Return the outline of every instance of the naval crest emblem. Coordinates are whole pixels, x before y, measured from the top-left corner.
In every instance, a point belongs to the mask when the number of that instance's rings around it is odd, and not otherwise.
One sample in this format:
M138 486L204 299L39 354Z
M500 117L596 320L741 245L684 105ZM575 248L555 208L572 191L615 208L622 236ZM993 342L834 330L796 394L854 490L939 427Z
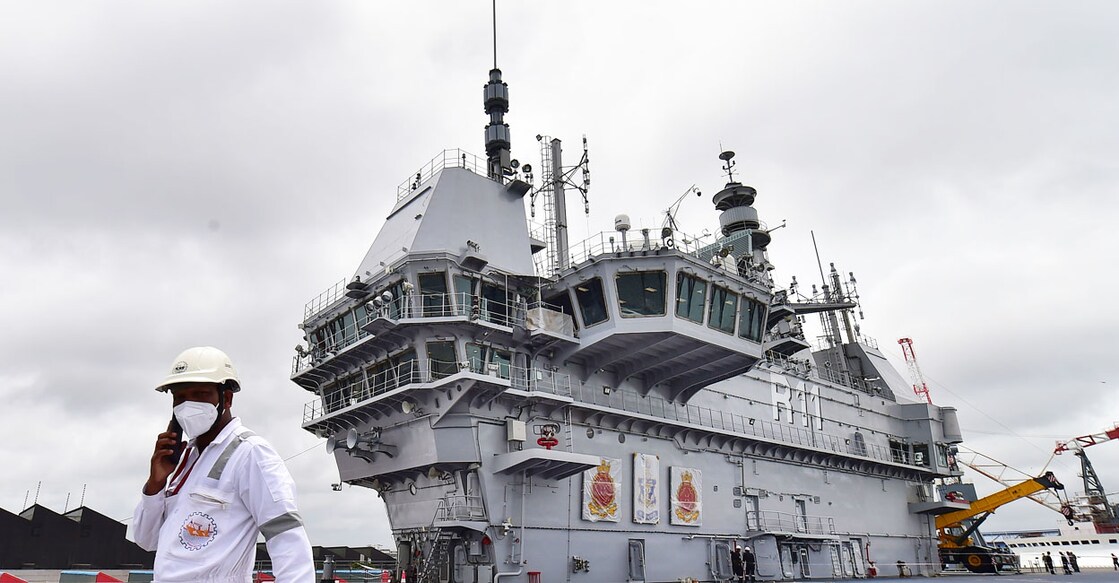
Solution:
M595 469L585 471L584 476L584 503L583 518L592 521L619 521L617 497L619 486L617 477L620 460L601 458L600 463Z
M699 526L702 506L701 470L692 468L672 467L673 485L672 514L671 518L673 524Z

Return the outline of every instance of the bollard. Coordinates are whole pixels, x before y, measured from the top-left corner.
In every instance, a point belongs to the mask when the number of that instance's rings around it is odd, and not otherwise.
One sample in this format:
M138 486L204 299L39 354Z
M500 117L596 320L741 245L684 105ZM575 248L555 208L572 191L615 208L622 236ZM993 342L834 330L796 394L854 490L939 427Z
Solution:
M334 557L331 555L326 555L324 559L322 577L320 581L323 583L334 583L335 580L334 575Z

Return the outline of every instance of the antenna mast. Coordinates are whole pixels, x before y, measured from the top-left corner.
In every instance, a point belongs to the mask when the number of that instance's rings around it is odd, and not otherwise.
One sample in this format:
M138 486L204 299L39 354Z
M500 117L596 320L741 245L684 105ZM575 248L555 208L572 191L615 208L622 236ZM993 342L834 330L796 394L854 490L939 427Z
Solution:
M505 177L514 174L510 153L511 145L509 126L502 117L509 111L508 85L502 81L501 71L497 66L496 21L496 0L493 0L494 65L489 74L489 81L484 87L484 107L491 120L485 127L485 146L487 155L488 177L500 183L504 183Z

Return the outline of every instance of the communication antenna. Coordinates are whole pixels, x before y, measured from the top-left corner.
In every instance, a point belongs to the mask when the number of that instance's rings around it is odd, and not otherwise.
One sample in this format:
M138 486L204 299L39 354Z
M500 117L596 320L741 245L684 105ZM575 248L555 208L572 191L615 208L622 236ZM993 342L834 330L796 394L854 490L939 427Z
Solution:
M688 195L694 192L698 196L702 196L702 193L694 183L671 205L665 211L666 218L662 226L661 238L665 245L669 247L674 245L673 238L674 232L679 230L675 218L683 202Z
M720 153L719 158L725 162L723 169L727 174L728 182L734 182L733 169L736 164L733 160L735 153L729 150L727 150Z
M810 235L812 240L819 271L821 278L821 280L826 287L827 281L824 275L822 268L822 263L820 257L816 240L814 235L814 231L810 231Z
M487 157L488 177L503 184L506 177L516 173L510 155L511 143L509 125L504 122L504 114L509 111L509 96L507 84L502 81L501 71L497 66L496 21L496 0L493 0L494 65L489 74L489 80L484 87L484 108L489 117L489 122L485 127L485 146Z
M84 496L85 498L87 484L83 484L82 494L81 496L80 503L79 507L84 507Z
M589 200L588 195L590 183L589 150L586 135L582 139L583 153L577 165L566 167L562 161L562 143L560 139L538 134L536 138L541 148L541 165L543 176L542 184L530 193L530 206L533 218L535 215L535 202L538 197L542 197L545 217L545 241L547 252L549 274L555 274L567 268L570 260L569 252L566 198L566 188L570 187L579 192L583 201L585 214L589 214ZM577 172L581 175L578 181L574 178Z

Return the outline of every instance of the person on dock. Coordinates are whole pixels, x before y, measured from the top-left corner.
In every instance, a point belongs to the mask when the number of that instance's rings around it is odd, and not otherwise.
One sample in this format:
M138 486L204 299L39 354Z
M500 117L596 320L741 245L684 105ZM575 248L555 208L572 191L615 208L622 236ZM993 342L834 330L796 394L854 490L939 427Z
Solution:
M1054 563L1050 552L1046 550L1046 552L1042 554L1042 561L1044 566L1046 570L1049 574L1055 574Z
M1069 560L1064 551L1060 551L1059 554L1062 567L1063 574L1068 575L1072 573L1070 566Z
M173 416L168 431L158 434L151 459L149 475L133 518L135 540L142 549L155 551L154 579L161 582L250 582L258 536L263 534L277 582L313 583L316 575L310 545L295 503L295 485L284 464L268 442L244 428L239 419L230 413L234 394L240 390L240 381L227 354L211 346L186 349L172 363L170 372L155 390L172 395ZM182 451L184 434L190 438Z
M756 558L752 550L749 546L744 546L742 550L743 570L745 579L749 583L754 583L756 580Z
M1066 553L1068 557L1071 568L1073 572L1079 573L1080 569L1078 565L1078 560L1076 555L1071 551L1067 551Z
M743 575L743 569L742 552L737 543L736 542L731 553L731 562L734 579L737 583L743 583L744 580Z

